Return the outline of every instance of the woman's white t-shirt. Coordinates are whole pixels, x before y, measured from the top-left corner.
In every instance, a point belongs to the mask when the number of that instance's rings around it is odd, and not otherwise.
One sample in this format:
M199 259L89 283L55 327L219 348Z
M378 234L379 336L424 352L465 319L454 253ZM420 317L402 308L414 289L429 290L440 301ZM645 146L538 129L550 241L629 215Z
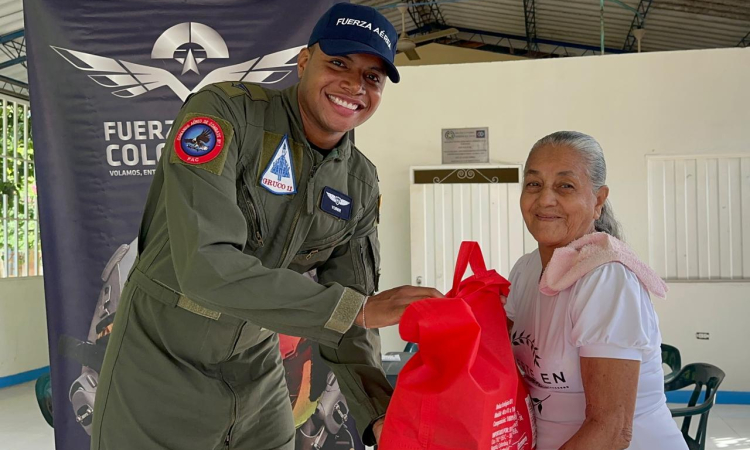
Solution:
M511 290L506 305L507 317L514 322L511 336L515 357L524 374L535 408L537 427L537 450L557 450L579 430L585 418L585 398L580 370L580 357L599 357L641 361L636 406L630 450L687 450L686 445L666 405L661 355L661 338L658 321L649 294L632 271L619 263L608 263L590 272L570 287L554 296L547 296L538 291L542 269L539 250L521 257L510 273Z

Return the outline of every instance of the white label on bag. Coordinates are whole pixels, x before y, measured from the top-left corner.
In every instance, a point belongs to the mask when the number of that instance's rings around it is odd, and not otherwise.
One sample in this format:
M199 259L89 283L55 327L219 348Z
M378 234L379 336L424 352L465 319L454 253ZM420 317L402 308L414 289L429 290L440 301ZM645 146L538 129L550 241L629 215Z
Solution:
M514 399L510 399L502 403L496 404L495 413L493 419L493 432L490 450L526 450L530 449L527 436L519 436L518 421L522 419L517 413Z
M531 421L532 439L532 444L531 448L535 448L536 444L537 434L537 430L536 417L534 413L533 403L530 395L527 395L525 399L528 410L529 416Z

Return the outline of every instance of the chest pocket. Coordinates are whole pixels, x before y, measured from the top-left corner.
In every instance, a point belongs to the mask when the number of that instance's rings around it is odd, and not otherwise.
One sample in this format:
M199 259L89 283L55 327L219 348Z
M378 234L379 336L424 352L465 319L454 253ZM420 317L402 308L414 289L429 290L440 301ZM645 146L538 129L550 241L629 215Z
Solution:
M326 238L305 242L296 254L289 267L290 269L298 271L307 271L318 267L328 260L332 255L335 249L349 241L354 233L356 227L357 221L354 220L347 223L347 227Z
M369 295L379 290L380 264L379 241L377 237L377 229L368 235L359 239L358 245L359 251L359 257L361 265L362 277L365 288L365 292Z
M318 173L319 179L317 183L310 182L305 190L306 210L313 213L307 216L310 220L308 230L304 241L300 246L290 264L290 269L297 270L309 270L319 266L330 258L336 248L350 240L364 211L361 205L361 200L356 191L346 184L347 176L345 163L329 160L322 163L321 169ZM346 219L339 217L334 210L325 211L324 207L330 208L339 205L339 213L347 206L349 210ZM346 202L345 206L340 202Z

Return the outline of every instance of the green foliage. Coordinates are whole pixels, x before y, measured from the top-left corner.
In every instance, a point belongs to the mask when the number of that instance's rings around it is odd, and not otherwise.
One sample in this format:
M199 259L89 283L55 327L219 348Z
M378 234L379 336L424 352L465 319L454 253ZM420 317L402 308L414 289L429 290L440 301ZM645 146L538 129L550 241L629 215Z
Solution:
M33 161L34 151L31 133L31 118L29 110L24 114L23 105L15 105L10 102L5 102L3 122L0 126L5 125L0 147L0 259L10 263L17 255L19 267L26 261L28 250L37 248L37 197L35 167ZM11 268L8 275L18 272Z

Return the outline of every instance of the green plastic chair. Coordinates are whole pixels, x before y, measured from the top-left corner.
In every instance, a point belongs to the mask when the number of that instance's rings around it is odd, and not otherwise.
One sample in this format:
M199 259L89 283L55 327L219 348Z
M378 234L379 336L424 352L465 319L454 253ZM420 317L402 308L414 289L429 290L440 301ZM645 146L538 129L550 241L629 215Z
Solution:
M690 450L704 450L707 432L707 426L709 413L715 402L717 390L725 376L724 371L714 365L703 363L695 363L684 366L665 387L671 391L695 385L687 406L680 408L670 408L673 417L684 417L681 431ZM692 417L700 415L700 422L695 437L689 437L689 430ZM697 403L703 397L703 403Z
M36 397L40 410L46 421L53 428L53 415L52 392L51 375L48 373L43 375L36 380L35 387Z
M682 367L680 351L676 347L666 344L661 344L661 349L662 363L668 365L672 372L665 374L665 390L668 383L673 380Z

